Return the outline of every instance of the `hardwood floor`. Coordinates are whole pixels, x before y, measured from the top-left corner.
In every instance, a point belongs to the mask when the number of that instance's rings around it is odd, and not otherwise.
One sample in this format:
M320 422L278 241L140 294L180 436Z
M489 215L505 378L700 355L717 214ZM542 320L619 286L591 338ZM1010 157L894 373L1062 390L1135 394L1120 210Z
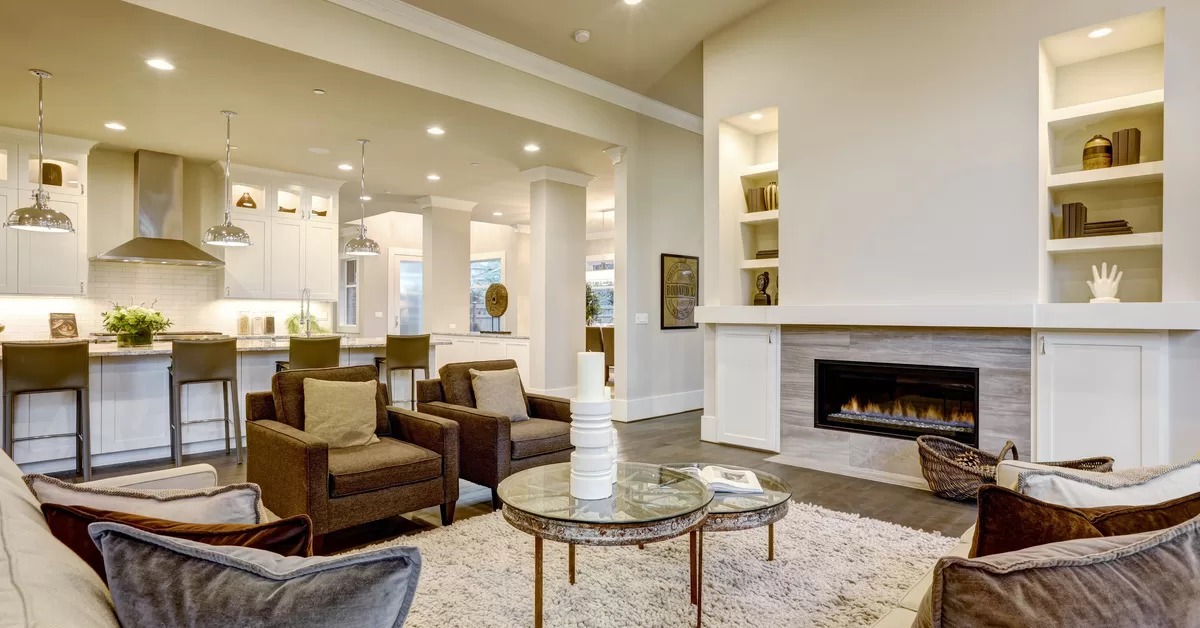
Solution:
M975 505L943 500L926 491L773 463L764 461L775 454L701 442L699 412L691 412L628 424L616 423L620 459L642 462L697 462L734 465L764 470L787 480L793 488L795 500L928 531L937 531L949 536L959 536L975 522ZM334 552L363 546L439 527L440 520L438 508L429 508L399 517L331 534L325 540L324 551ZM457 506L456 521L492 512L489 489L463 481ZM219 453L185 456L184 464L207 463L216 467L221 484L245 482L245 467L236 464L233 457ZM169 460L97 469L94 475L96 479L170 466Z

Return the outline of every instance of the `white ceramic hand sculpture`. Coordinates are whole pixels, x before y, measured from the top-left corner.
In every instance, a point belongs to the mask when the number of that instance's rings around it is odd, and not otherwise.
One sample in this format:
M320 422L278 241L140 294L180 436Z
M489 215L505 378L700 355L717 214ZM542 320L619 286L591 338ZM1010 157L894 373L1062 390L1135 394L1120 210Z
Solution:
M1093 264L1092 269L1094 280L1086 282L1095 298L1091 299L1091 303L1117 303L1121 301L1116 297L1123 272L1118 272L1118 267L1114 264L1110 275L1106 261L1104 262L1100 271Z

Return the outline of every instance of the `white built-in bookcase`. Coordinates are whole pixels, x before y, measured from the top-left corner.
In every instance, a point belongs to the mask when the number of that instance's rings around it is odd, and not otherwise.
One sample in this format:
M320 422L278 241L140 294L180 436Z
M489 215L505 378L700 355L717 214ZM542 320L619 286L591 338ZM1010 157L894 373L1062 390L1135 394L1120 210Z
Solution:
M1162 302L1163 287L1163 240L1164 208L1164 37L1165 12L1157 10L1049 37L1041 41L1039 103L1040 268L1039 299L1041 303L1085 303L1092 297L1085 281L1091 278L1091 265L1117 264L1124 273L1119 294L1122 302ZM1141 130L1141 163L1086 171L1082 169L1083 145L1097 133L1111 140L1114 131L1133 127ZM1082 201L1088 208L1088 221L1126 219L1134 234L1055 239L1053 224L1062 218L1062 204ZM1111 34L1101 37L1090 36L1100 28L1112 28Z
M778 249L781 255L786 255L780 241L779 219L781 211L787 213L787 192L781 188L779 210L748 213L747 190L779 181L780 168L778 152L779 115L777 107L769 107L726 118L719 123L719 153L720 253L721 267L720 288L722 305L750 305L756 292L755 283L757 276L765 271L770 275L770 286L767 291L775 304L779 296L779 258L756 259L759 250Z

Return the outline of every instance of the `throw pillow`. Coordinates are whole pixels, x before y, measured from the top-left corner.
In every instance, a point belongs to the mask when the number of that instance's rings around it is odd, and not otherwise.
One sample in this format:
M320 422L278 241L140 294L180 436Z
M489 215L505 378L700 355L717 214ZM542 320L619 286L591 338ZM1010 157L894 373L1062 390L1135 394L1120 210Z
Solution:
M308 378L303 380L305 421L303 430L324 440L331 449L336 449L374 444L379 442L376 432L376 397L379 387L376 381L363 382L331 381Z
M312 556L311 522L305 514L267 523L246 525L238 524L193 524L79 506L66 506L55 504L42 504L41 508L53 535L92 567L101 578L107 582L103 558L88 532L88 525L99 522L117 522L142 530L165 536L188 539L215 546L231 545L265 550L286 556Z
M256 484L245 483L200 489L155 489L139 490L117 487L101 487L69 483L44 475L33 474L23 476L27 486L40 503L81 506L181 522L207 524L255 524L267 521L268 516L262 502L261 491Z
M1200 614L1200 556L1195 549L1200 545L1200 517L1165 530L1131 535L1085 539L1056 543L975 559L948 557L941 559L934 570L932 586L913 625L922 628L947 628L965 626L986 626L996 628L1022 628L1030 626L1104 626L1108 628L1180 627L1195 626Z
M421 565L420 553L416 548L396 546L329 557L286 557L260 550L238 547L215 547L192 541L161 536L116 523L94 523L88 530L103 555L114 605L122 628L185 626L196 628L243 626L302 628L336 626L402 627L417 588Z
M999 486L983 486L978 495L978 518L972 547L969 556L973 558L1021 550L1031 547L1070 540L1140 533L1164 529L1180 524L1200 515L1200 493L1151 506L1109 507L1077 509L1044 502Z
M502 414L508 417L512 421L523 421L529 419L528 412L518 369L484 371L470 369L473 392L476 400L476 409Z
M1189 495L1200 489L1200 459L1173 466L1146 467L1114 471L1110 473L1070 472L1054 469L1022 471L1019 475L1017 491L1046 502L1078 508L1110 506L1151 505Z

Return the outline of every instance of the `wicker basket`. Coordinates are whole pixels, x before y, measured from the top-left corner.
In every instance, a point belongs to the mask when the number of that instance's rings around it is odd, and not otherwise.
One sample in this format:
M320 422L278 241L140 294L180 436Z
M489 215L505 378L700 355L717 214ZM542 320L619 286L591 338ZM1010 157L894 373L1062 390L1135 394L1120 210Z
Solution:
M1019 460L1019 455L1014 443L1008 441L997 456L951 439L935 436L920 436L917 440L923 474L933 492L940 497L957 500L970 500L976 498L980 485L996 483L996 466L1011 452L1013 460ZM1036 464L1099 472L1108 472L1112 470L1113 459L1104 457L1052 462L1040 462Z

